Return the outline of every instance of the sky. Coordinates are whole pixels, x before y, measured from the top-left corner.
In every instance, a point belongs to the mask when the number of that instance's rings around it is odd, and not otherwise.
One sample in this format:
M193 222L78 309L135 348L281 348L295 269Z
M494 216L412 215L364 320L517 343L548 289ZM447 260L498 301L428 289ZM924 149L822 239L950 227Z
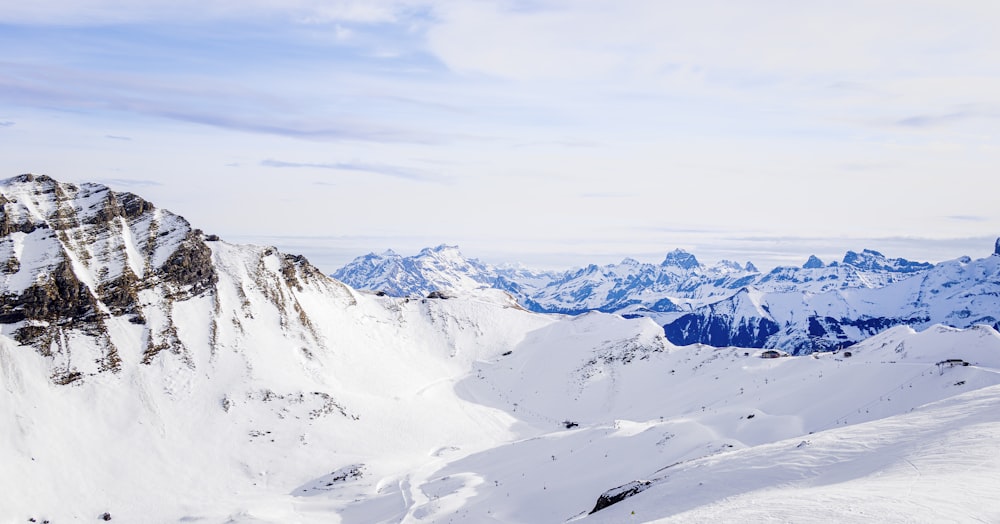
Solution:
M306 256L328 274L358 255L391 249L406 255L437 244L459 245L466 256L551 269L620 261L624 256L655 263L675 247L689 250L705 262L728 259L767 267L802 264L811 253L831 262L848 250L875 249L893 257L932 261L989 255L1000 232L1000 59L1000 5L993 1L886 0L881 2L548 0L37 0L0 3L0 178L32 171L67 182L97 182L137 194L228 241L271 245Z

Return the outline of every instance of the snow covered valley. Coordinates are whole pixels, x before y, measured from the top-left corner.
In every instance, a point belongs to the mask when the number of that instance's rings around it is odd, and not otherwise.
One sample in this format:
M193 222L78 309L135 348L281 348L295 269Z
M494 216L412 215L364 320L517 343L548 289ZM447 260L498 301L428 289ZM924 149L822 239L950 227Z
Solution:
M961 329L937 326L918 332L901 325L837 352L790 357L760 349L673 346L655 321L594 312L575 316L529 313L502 291L484 288L448 298L395 298L358 292L322 274L303 259L270 248L230 244L192 229L182 218L93 185L79 188L43 178L18 178L3 187L4 308L0 313L0 523L129 522L282 523L467 522L1000 522L1000 334L988 325Z
M692 521L996 521L1000 514L995 495L1000 484L1000 372L1000 336L988 326L961 331L941 327L918 333L900 327L845 352L765 359L760 351L670 346L652 321L594 314L558 319L525 312L493 296L408 302L358 295L350 305L330 309L314 323L329 346L307 357L295 342L251 335L241 346L196 355L193 367L170 357L148 366L124 357L123 369L63 386L50 381L46 358L4 339L1 347L3 395L3 518L7 521L89 521L106 512L126 522L478 522L647 521L665 518ZM638 485L643 489L635 495L590 515L603 492ZM969 366L936 363L960 358Z

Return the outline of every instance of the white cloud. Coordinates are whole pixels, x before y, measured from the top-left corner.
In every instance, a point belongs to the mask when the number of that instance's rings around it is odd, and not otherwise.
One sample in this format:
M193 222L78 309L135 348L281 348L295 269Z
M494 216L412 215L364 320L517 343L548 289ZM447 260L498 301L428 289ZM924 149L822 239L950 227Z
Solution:
M981 59L989 59L990 43L998 43L993 24L998 9L993 2L966 2L961 5L933 0L875 3L852 0L837 3L703 1L626 2L606 0L540 1L533 10L516 9L510 2L481 2L445 3L436 10L441 23L430 29L430 42L435 52L456 69L513 78L555 77L582 78L613 72L625 75L653 76L678 70L699 69L780 75L877 73L905 71L982 67Z

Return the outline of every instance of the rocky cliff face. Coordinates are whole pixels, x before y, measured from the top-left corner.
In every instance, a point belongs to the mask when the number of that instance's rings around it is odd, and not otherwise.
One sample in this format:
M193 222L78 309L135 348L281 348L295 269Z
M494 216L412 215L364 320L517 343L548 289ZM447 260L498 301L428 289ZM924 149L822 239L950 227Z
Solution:
M175 310L189 302L205 303L205 315L198 320L209 334L210 346L220 343L220 322L224 316L218 288L219 276L212 249L203 234L183 218L157 207L133 194L115 192L99 184L62 184L47 176L26 174L0 182L0 332L52 359L52 380L68 384L89 375L121 369L122 351L140 356L143 364L152 364L164 350L192 366L194 362L174 322ZM272 249L262 249L240 254L253 266L250 282L264 290L270 302L282 312L284 325L306 326L309 322L294 298L295 291L322 280L324 285L336 285L301 257L284 256ZM240 324L230 310L227 326Z

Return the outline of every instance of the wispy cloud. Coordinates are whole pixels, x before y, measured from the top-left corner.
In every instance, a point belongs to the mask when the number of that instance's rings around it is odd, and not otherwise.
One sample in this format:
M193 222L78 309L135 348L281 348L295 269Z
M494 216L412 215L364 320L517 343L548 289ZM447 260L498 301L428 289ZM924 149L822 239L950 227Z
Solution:
M934 115L915 115L898 120L896 124L900 126L918 128L933 127L952 124L962 121L976 119L996 119L1000 117L996 112L977 110L966 110Z
M952 215L945 218L956 221L977 222L985 222L990 219L987 217L975 215Z
M98 182L108 186L116 186L134 188L156 187L164 185L161 182L153 180L143 179L106 178L102 179L97 179Z
M110 135L105 135L105 138L113 140L126 141L131 141L132 139L131 137L115 135L112 135L108 134Z
M302 162L291 162L271 159L261 161L261 166L279 168L303 168L322 169L371 173L386 176L422 182L441 182L446 180L442 177L422 170L406 167L390 165L349 162L320 163Z
M25 105L43 108L58 107L75 111L111 110L159 117L231 130L319 141L352 141L435 145L460 140L474 140L483 138L459 133L449 134L374 120L368 115L353 115L339 107L335 110L321 111L296 97L264 92L236 83L221 82L214 78L190 77L182 83L156 76L117 72L97 75L91 71L12 63L0 61L0 97Z
M0 121L0 127L10 127L16 124L14 123L16 122L11 121Z
M411 131L393 127L367 124L328 125L323 122L307 118L291 119L270 115L262 119L241 117L206 111L194 111L174 109L154 110L150 112L167 118L234 130L316 140L349 140L388 143L438 144L445 141L444 137L432 133Z

